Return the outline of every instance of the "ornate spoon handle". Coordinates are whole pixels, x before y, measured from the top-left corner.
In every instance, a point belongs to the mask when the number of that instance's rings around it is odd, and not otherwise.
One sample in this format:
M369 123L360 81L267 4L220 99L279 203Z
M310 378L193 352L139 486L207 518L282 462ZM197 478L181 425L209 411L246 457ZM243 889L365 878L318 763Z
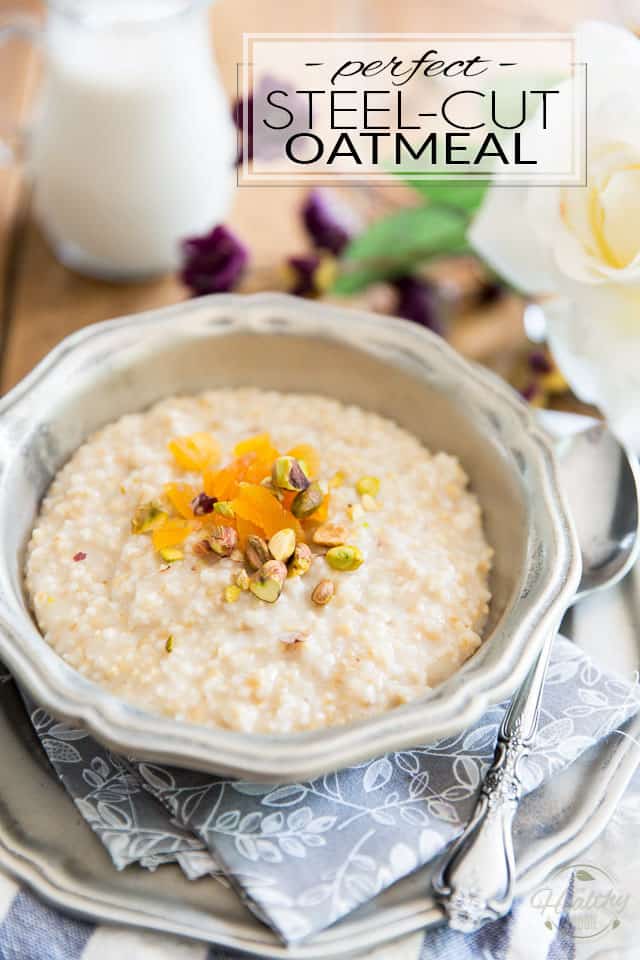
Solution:
M502 722L493 762L486 776L472 816L465 830L448 851L439 867L433 882L435 896L446 912L449 924L453 929L469 932L479 929L484 923L503 917L512 906L515 879L512 822L522 791L519 767L529 753L536 733L541 696L555 630L547 637L537 660L513 698Z

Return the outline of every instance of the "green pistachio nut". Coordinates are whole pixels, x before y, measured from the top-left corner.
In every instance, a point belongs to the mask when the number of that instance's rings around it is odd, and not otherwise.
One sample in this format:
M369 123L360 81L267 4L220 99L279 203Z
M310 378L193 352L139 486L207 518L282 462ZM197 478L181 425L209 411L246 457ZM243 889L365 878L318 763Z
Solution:
M168 514L158 501L151 501L142 504L137 508L132 519L131 526L132 533L137 534L147 533L159 528L168 520Z
M256 535L248 535L245 553L247 562L252 569L257 570L270 559L269 549L265 540Z
M314 480L307 488L296 495L291 505L291 512L298 518L303 518L309 516L317 510L323 502L325 495L319 483Z
M272 603L276 602L280 595L287 575L287 568L283 562L276 560L269 560L261 568L252 575L250 582L249 589L257 598L265 602Z
M356 570L363 562L364 558L359 548L351 545L342 545L331 548L325 556L326 561L332 569L343 572Z
M283 528L275 533L270 539L268 545L271 556L276 560L285 562L293 555L296 545L296 535L294 530L290 528Z
M229 519L233 519L235 517L235 513L229 501L217 501L213 507L213 511Z
M221 557L230 557L237 544L237 533L233 527L221 526L213 526L208 536L209 544L214 553Z
M313 555L311 550L306 543L297 543L289 564L288 576L291 578L298 576L302 576L308 572L313 560Z
M283 456L276 459L273 464L271 477L273 485L278 489L292 491L301 491L306 489L309 485L310 481L299 462L296 458L289 456Z

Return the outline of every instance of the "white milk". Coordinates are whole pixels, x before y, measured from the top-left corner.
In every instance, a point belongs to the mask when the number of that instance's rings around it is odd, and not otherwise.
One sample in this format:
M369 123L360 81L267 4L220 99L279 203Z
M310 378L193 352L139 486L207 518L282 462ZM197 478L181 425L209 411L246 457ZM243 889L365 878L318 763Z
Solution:
M47 60L45 76L33 129L30 157L35 187L35 212L61 258L74 267L92 274L117 277L140 276L175 268L179 262L179 240L208 230L226 216L231 194L234 143L229 104L221 89L210 51L207 10L202 4L156 0L85 0L71 4L71 15L62 14L53 3L48 22L45 41Z

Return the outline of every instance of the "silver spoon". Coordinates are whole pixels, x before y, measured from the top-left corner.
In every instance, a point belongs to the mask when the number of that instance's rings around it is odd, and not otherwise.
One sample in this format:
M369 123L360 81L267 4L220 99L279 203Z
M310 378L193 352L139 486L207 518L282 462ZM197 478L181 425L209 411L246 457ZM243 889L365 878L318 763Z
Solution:
M512 825L522 791L519 769L530 751L536 733L542 690L555 634L553 629L546 638L536 661L513 698L502 722L493 762L486 776L472 816L465 830L444 856L433 881L434 895L445 911L450 927L463 932L471 932L509 912L513 902L515 877ZM613 585L627 573L636 559L640 546L640 479L636 460L617 440L604 424L599 424L561 440L556 445L561 480L574 519L582 556L583 572L572 604L596 591Z

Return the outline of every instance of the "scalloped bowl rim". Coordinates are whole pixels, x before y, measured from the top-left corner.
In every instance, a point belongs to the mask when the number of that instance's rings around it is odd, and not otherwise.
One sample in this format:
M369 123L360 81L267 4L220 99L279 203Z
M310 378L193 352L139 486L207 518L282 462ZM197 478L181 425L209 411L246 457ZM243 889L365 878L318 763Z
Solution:
M497 375L468 361L437 336L404 320L344 308L311 303L282 294L228 295L215 295L88 326L61 341L35 368L0 401L0 497L5 464L12 456L10 433L26 412L30 401L72 354L84 348L97 349L122 329L138 332L193 317L215 336L233 329L271 332L273 314L296 316L297 333L305 333L307 323L314 335L321 335L323 321L348 317L350 333L336 337L357 346L353 336L361 327L392 334L418 354L426 349L449 376L462 378L519 424L528 467L535 472L544 494L543 508L552 522L555 542L541 584L521 603L521 618L505 641L504 655L492 669L473 669L473 657L453 677L465 678L447 695L428 697L351 724L294 734L256 735L187 723L141 711L74 671L45 643L32 620L11 607L5 595L7 558L0 553L0 657L36 701L57 717L82 725L109 748L138 757L247 779L289 782L308 778L369 758L373 742L376 754L446 737L470 726L492 705L509 697L524 677L549 630L555 630L576 588L580 577L580 558L575 533L560 486L551 443L530 410ZM211 321L216 313L224 318L224 327L215 332ZM499 621L493 635L506 631Z

